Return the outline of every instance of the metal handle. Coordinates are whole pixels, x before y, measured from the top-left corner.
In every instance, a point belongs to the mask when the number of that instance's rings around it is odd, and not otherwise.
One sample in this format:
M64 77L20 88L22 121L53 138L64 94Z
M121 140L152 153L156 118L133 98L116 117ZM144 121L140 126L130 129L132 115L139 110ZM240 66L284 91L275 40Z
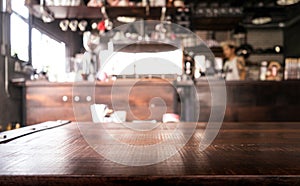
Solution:
M9 82L8 77L9 79L8 75L9 77L8 72L8 58L9 57L5 56L5 90L7 97L10 97L9 90Z
M66 96L62 96L62 98L63 102L67 102L68 101L68 97Z
M79 102L80 101L80 97L78 96L74 96L74 100L75 102Z
M91 96L86 96L86 101L89 102L93 99L92 98Z

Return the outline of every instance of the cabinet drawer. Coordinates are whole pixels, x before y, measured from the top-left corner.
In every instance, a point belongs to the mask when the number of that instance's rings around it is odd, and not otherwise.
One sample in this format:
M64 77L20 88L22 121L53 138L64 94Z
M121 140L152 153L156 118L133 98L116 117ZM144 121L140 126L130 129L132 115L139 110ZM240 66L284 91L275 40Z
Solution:
M83 87L78 88L66 87L28 87L27 90L26 98L27 102L27 107L36 107L34 106L43 107L72 107L73 102L74 103L87 104L92 104L94 101L94 97L93 92L89 92L87 88Z
M26 91L26 95L27 107L56 107L71 106L72 102L72 91L71 87L54 87L56 88L50 87L28 87Z
M64 120L68 120L75 121L75 119L73 109L72 107L50 107L52 108L46 107L41 107L43 108L35 107L29 107L28 109L27 107L27 112L26 116L27 116L26 124L29 125L35 124L47 121Z
M27 124L33 124L51 120L67 120L84 122L87 121L92 121L90 106L92 104L107 104L112 110L123 110L127 111L127 121L149 119L153 119L161 121L162 115L166 112L174 112L174 87L168 83L161 83L157 84L152 82L147 83L143 82L141 83L137 82L132 88L130 84L123 84L115 86L105 85L86 86L84 85L75 86L71 85L65 86L35 86L27 87L26 92L26 98Z

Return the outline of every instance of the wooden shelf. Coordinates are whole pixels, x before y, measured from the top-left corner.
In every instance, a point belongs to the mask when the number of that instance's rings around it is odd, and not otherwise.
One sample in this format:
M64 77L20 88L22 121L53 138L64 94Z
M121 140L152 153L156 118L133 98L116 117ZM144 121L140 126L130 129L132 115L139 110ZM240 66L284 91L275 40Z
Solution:
M70 19L74 18L79 19L85 18L86 19L97 19L102 17L102 15L100 11L100 8L96 7L88 7L83 5L81 6L50 6L46 7L54 14L55 19L64 19L68 18ZM31 9L35 12L40 12L40 6L38 5L30 5Z
M250 55L261 56L282 56L285 54L281 53L253 53Z
M149 9L149 13L147 13L147 8L145 7L109 7L107 10L108 17L115 18L119 16L131 16L138 17L146 19L160 19L161 15L162 7L150 7ZM167 15L172 15L176 13L176 9L178 8L172 7L167 7L166 14Z
M47 7L50 11L54 13L54 17L57 19L66 19L66 18L70 19L74 18L79 19L85 18L86 19L98 19L103 17L100 7L88 7L84 5L79 5L81 6L49 6ZM110 19L111 18L115 18L119 16L131 16L138 17L146 19L159 19L161 15L161 11L162 7L150 7L149 12L148 14L147 12L147 8L145 7L108 7L106 11ZM166 13L167 15L171 15L175 13L176 9L175 7L168 7ZM40 5L29 5L34 11L35 12L39 12L40 10Z
M153 43L137 43L129 44L129 45L124 43L124 44L121 43L116 46L115 46L116 51L125 52L135 53L146 52L150 52L150 53L154 52L158 52L173 51L177 49L179 49L170 44L159 43L155 43L151 42Z
M223 51L221 47L217 47L207 48L207 46L203 45L197 45L199 46L191 47L186 47L185 50L194 52L194 54L198 55L202 55L211 56L212 54L216 57L223 57Z
M190 18L191 24L191 30L231 30L242 20L242 16L213 17L204 17L193 15L192 14ZM88 7L84 5L78 6L50 6L46 7L54 14L54 19L100 19L103 17L100 7ZM135 17L147 20L147 19L154 20L160 20L161 12L162 7L150 7L148 13L146 7L107 7L106 11L110 19L114 19L119 16L126 16ZM34 12L36 17L40 17L40 4L29 4L28 7ZM166 14L167 15L175 16L178 7L167 7Z
M207 17L193 16L192 18L191 16L191 21L192 29L195 30L230 30L234 28L238 23L242 21L243 17L241 16L237 16L219 17Z

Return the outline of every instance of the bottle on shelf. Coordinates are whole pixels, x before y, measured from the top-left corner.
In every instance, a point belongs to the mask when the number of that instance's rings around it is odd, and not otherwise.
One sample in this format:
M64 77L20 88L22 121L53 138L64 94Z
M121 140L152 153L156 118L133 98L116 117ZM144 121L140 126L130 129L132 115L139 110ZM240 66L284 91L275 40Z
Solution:
M184 51L184 60L183 58L184 66L184 75L189 79L194 79L194 53L192 52Z
M205 60L205 56L203 55L196 55L194 58L195 64L194 77L195 79L199 79L201 77L205 76L206 68Z
M259 79L263 81L264 80L266 80L267 70L267 61L263 61L262 63L261 61L260 74L260 78Z

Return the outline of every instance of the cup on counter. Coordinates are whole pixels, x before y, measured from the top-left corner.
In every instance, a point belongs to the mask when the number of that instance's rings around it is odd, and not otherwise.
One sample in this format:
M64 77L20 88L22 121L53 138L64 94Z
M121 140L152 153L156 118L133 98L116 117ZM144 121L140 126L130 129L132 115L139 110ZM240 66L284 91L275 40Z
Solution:
M113 122L118 123L122 123L126 121L126 113L127 115L126 111L114 111L114 112L111 116Z
M97 123L100 122L104 122L106 114L107 114L108 110L109 110L107 105L105 104L93 104L90 106L93 122Z

